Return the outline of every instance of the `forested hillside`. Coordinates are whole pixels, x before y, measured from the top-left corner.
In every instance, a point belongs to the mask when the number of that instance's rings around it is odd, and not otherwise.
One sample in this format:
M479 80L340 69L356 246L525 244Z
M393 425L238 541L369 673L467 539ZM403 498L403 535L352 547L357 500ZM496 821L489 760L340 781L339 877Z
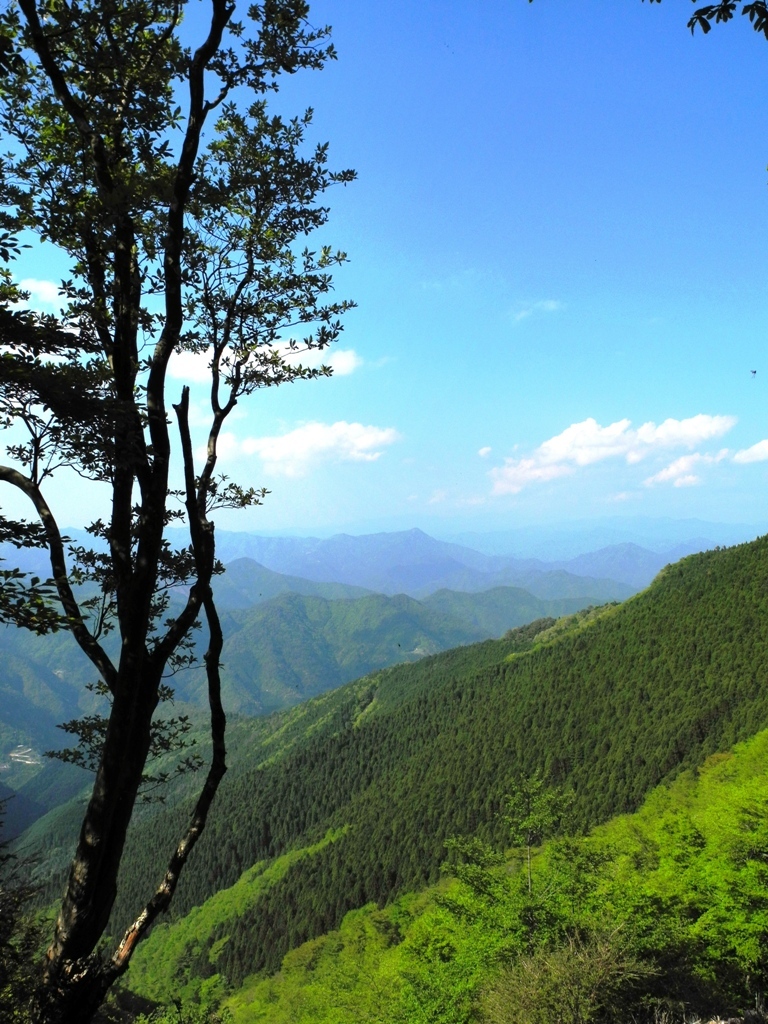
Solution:
M505 587L478 594L460 594L443 591L421 602L402 595L388 597L339 584L316 583L273 573L245 558L233 564L217 582L222 591L221 616L227 639L222 673L225 703L230 713L261 714L279 710L380 668L493 636L538 617L565 614L592 603L592 597L540 600L522 589ZM61 746L64 738L56 725L94 710L98 703L83 684L93 681L93 669L67 632L39 637L11 627L0 627L0 761L17 744L31 744L37 752ZM177 705L207 706L207 685L203 668L197 666L174 678ZM5 768L9 785L24 784L27 775Z
M304 944L286 956L276 977L253 976L231 994L220 967L222 945L210 948L206 971L188 967L191 952L223 924L252 904L298 860L315 856L341 836L329 834L319 845L255 867L179 923L160 926L135 959L130 976L131 990L163 1004L178 996L210 1003L223 998L238 1024L411 1024L463 1024L480 1019L486 1024L558 1019L568 1021L709 1017L746 1013L754 1004L768 965L763 941L768 920L765 859L768 852L768 732L763 732L730 753L713 755L700 769L683 773L672 785L657 787L636 814L618 817L581 838L564 837L546 843L534 857L532 885L528 888L522 850L511 851L509 832L496 850L468 836L444 850L449 874L430 890L404 895L381 910L374 903L346 915L339 929Z
M220 922L190 960L190 971L210 972L209 949L216 945L218 970L234 985L256 970L277 968L287 949L339 925L346 912L372 901L382 903L401 892L436 881L448 836L461 833L501 842L498 812L516 777L540 770L573 789L575 822L583 827L637 807L650 788L758 731L768 723L768 539L691 557L667 570L650 589L624 605L519 630L503 640L486 642L381 672L255 725L251 751L230 771L208 829L179 888L172 915L180 917L255 864L319 842L333 828L335 840L290 864L277 882L230 919ZM123 924L147 892L171 846L182 810L176 809L138 829L130 846L114 926Z

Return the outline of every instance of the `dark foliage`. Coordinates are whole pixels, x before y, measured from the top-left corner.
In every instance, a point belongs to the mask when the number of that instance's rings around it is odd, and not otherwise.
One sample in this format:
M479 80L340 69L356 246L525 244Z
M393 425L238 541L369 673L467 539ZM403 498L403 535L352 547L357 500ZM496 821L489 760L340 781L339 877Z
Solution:
M505 638L451 651L416 664L389 669L258 726L253 752L233 769L220 795L220 803L178 893L173 916L182 916L255 862L322 836L329 826L351 826L344 837L298 863L243 917L220 928L229 938L215 967L234 983L256 970L276 970L286 949L338 925L345 912L373 900L382 904L398 893L437 880L447 838L456 834L474 834L501 843L503 801L517 777L540 771L574 789L573 819L580 828L638 806L651 787L763 728L768 722L768 630L768 539L694 556L668 569L648 591L620 607L578 617L566 631L561 624L537 634L528 626ZM117 927L148 882L156 853L184 815L181 809L147 824L130 846L114 921ZM205 949L195 970L212 972Z

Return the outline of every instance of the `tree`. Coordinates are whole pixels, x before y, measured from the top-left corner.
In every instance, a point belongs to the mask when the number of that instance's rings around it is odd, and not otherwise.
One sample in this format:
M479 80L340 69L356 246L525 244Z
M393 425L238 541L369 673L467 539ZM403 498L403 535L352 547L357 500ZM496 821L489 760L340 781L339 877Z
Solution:
M711 30L712 24L724 23L730 21L738 10L744 15L748 17L754 30L764 35L768 40L768 3L764 0L751 0L747 2L740 0L721 0L721 2L702 6L696 9L688 22L688 26L693 34L698 27L706 34ZM661 3L661 0L649 0L650 3Z
M15 569L6 570L0 618L40 632L65 628L89 659L109 712L67 725L82 741L68 756L95 769L95 781L31 1016L38 1023L89 1021L113 982L126 970L136 944L170 901L226 769L219 668L223 637L211 590L216 561L212 512L259 504L266 491L237 485L215 471L221 428L240 399L263 388L329 374L297 362L296 352L324 348L337 338L348 302L330 300L331 271L346 254L302 241L327 223L328 210L318 199L331 184L351 181L354 173L330 171L324 144L305 154L304 139L312 111L289 121L270 113L267 101L281 74L319 68L334 55L327 28L310 27L305 0L262 0L235 21L235 2L212 0L193 6L182 0L20 0L0 14L0 127L9 153L0 162L4 211L0 220L0 255L6 261L0 295L0 422L11 434L0 479L30 503L32 518L0 518L0 540L48 549L51 581L26 578ZM191 819L156 890L110 955L98 949L115 898L118 871L131 817L150 757L177 744L185 725L158 717L158 706L172 695L170 675L194 656L190 638L201 616L208 630L207 671L213 756ZM60 286L64 311L57 320L19 311L11 269L22 229L55 246L68 258L69 276ZM75 472L106 495L111 512L88 527L94 547L68 545L46 496L53 477ZM178 350L198 355L210 368L209 423L204 459L197 465L190 424L190 391L185 386L174 406L178 442L172 442L167 376L169 359ZM188 527L189 546L173 551L165 532L170 522Z
M505 797L505 813L503 819L509 830L509 835L513 845L526 847L527 879L528 895L532 895L532 847L540 844L544 839L557 833L563 827L563 820L572 802L572 794L554 786L537 771L529 777L517 779L510 794Z
M29 903L36 893L35 889L24 877L26 865L7 852L7 842L3 840L0 844L0 1024L21 1024L26 1018L26 1004L32 985L32 972L31 961L42 940L42 931L39 925L27 917L26 910ZM0 800L0 833L3 825L7 800Z

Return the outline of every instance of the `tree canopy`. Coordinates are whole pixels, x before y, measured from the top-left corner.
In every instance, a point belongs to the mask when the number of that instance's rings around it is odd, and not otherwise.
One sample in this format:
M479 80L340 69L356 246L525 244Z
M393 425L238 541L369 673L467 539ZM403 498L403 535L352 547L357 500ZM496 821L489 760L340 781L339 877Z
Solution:
M217 471L220 431L239 401L263 388L329 374L301 363L301 351L325 348L337 338L348 302L332 299L331 271L347 258L316 237L330 211L319 199L330 185L351 181L354 173L329 169L325 144L311 148L304 142L312 112L288 120L271 112L269 102L282 74L321 68L334 54L327 27L312 28L304 0L270 0L249 6L238 21L235 2L212 0L194 9L183 0L21 0L0 15L0 129L7 153L0 161L2 290L0 298L0 424L8 436L0 480L30 503L30 517L0 517L0 540L49 550L50 580L27 578L12 568L4 569L0 619L39 632L66 629L90 660L106 710L67 725L81 740L71 758L96 769L96 778L32 1014L36 1021L89 1020L111 984L125 971L137 942L169 902L226 767L218 667L223 640L210 583L217 571L212 513L261 503L265 490L229 480ZM96 951L115 899L119 866L133 808L152 755L183 740L183 722L158 716L158 706L172 696L171 676L193 657L189 634L205 619L213 758L196 806L157 887L111 954ZM60 287L62 311L56 318L20 310L25 297L14 278L14 259L30 237L65 254L69 274ZM90 523L91 548L70 544L47 497L50 480L69 473L102 490L109 514ZM172 397L168 390L168 361L178 351L196 354L209 368L207 437L202 461L194 455L189 387ZM168 524L184 522L189 532L189 545L174 551L164 533Z
M688 22L688 26L693 34L698 27L705 34L709 33L713 25L727 22L733 19L738 10L743 15L747 16L754 30L764 35L768 40L768 4L763 0L750 0L746 3L741 0L722 0L718 3L704 5L696 9ZM650 3L661 3L661 0L649 0ZM698 0L692 0L695 4Z

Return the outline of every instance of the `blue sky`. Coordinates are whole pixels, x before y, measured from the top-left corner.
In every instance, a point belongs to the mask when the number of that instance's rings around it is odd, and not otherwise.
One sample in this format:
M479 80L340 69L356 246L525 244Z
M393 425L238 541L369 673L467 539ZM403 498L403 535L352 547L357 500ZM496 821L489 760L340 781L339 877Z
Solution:
M226 528L302 532L419 527L437 533L619 515L754 521L768 519L768 111L768 42L751 31L745 18L693 38L685 26L693 6L686 0L557 3L553 0L392 0L383 5L350 0L315 0L311 20L333 25L339 61L285 82L278 103L284 113L315 107L313 141L329 141L332 165L357 169L358 182L330 193L331 220L322 237L348 252L352 261L337 277L337 295L357 300L335 355L336 377L263 393L243 405L227 439L223 468L242 483L271 488L265 507L222 520ZM37 253L22 273L41 282L61 276L55 261ZM88 515L70 489L61 520L76 525ZM179 362L179 378L196 372Z

